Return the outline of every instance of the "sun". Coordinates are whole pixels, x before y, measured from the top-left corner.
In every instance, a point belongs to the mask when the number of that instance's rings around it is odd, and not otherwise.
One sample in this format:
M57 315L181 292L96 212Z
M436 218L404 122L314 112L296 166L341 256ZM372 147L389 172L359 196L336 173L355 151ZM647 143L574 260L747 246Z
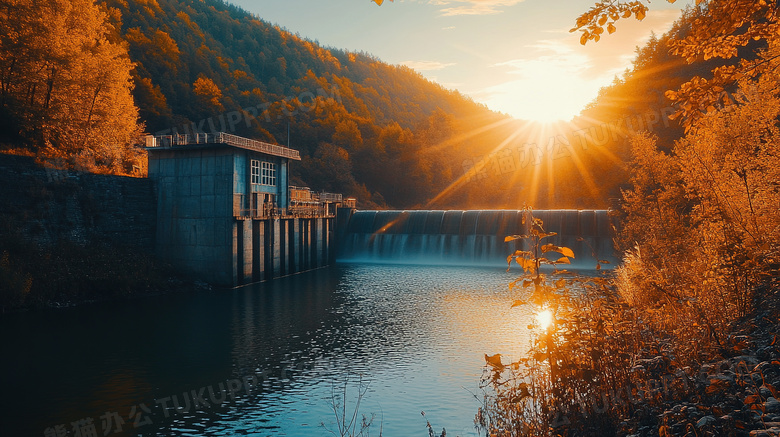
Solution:
M548 309L544 309L546 310L541 311L536 315L538 323L543 330L545 330L552 324L553 318L552 312Z
M491 109L506 113L518 119L543 123L570 121L581 112L581 110L597 96L599 90L603 84L599 81L587 78L579 68L552 60L531 60L515 65L513 74L516 78L490 88L486 91L489 95L485 102Z

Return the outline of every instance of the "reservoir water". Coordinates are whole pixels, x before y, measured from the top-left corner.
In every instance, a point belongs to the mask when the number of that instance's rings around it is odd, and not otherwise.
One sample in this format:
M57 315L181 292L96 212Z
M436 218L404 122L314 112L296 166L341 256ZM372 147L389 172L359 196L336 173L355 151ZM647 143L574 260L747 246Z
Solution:
M370 435L411 437L428 435L427 419L438 433L445 427L449 436L477 436L472 422L480 403L479 382L487 354L502 353L505 362L521 357L529 348L532 308L510 308L512 301L525 297L520 290L510 291L508 285L520 272L506 273L506 255L524 247L516 242L504 243L503 236L527 233L529 224L520 211L360 211L341 229L342 262L332 267L233 290L198 291L63 309L3 315L0 319L2 410L1 435L58 437L65 436L338 436L339 417L373 418ZM573 248L580 267L593 268L598 260L612 259L611 234L607 211L535 211L545 222L546 231L558 233L551 242Z
M371 435L397 436L427 436L426 417L439 433L444 426L448 435L476 435L472 421L480 403L475 398L486 352L517 357L528 348L529 309L509 308L513 298L506 284L518 273L505 273L504 268L349 264L341 265L236 290L176 294L108 304L95 304L74 308L5 315L0 320L2 344L3 436L53 436L58 429L73 437L75 427L94 426L98 435L217 436L327 436L337 427L333 406L340 405L346 382L347 413L353 412L360 383L367 387L359 408L360 414L375 415Z

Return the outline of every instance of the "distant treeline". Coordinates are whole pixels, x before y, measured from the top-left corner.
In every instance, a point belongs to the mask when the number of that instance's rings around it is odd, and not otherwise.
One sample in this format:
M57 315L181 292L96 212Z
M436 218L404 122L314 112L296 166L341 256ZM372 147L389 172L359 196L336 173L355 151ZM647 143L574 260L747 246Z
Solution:
M627 181L628 133L648 129L663 138L678 137L681 131L665 117L670 113L662 92L677 87L693 68L667 54L662 36L638 51L633 68L602 93L575 123L542 127L497 113L463 95L429 81L407 67L389 65L368 54L328 48L293 34L222 0L88 0L57 0L41 5L30 0L6 0L16 7L0 10L0 20L10 32L0 38L0 75L5 143L20 144L45 159L57 158L96 172L129 173L144 168L142 152L132 146L143 133L183 133L221 131L291 146L301 151L303 162L292 167L293 183L358 197L361 207L436 208L606 207ZM684 32L685 17L672 32Z

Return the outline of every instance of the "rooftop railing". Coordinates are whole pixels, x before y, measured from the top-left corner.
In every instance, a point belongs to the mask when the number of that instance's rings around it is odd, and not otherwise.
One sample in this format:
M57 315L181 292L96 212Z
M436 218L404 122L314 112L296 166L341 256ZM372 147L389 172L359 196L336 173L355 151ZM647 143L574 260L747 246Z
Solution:
M342 202L342 195L343 194L322 192L321 194L320 192L320 202L335 203Z
M185 134L150 136L146 136L146 148L150 149L171 148L175 146L182 146L204 144L225 144L272 155L297 160L301 160L299 151L289 148L273 144L241 137L234 135L221 132L211 134L207 133L199 133L192 135Z

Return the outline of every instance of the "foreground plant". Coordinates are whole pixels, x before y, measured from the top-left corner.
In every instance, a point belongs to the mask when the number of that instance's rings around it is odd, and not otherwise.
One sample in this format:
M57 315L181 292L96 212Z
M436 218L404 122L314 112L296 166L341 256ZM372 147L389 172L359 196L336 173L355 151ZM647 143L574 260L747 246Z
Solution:
M323 423L320 425L335 436L342 437L370 437L371 433L371 426L374 424L375 414L368 416L359 412L361 403L369 387L369 383L364 383L360 376L357 380L357 392L355 396L355 404L353 408L348 408L347 401L350 396L349 391L349 376L347 376L341 386L337 389L335 382L332 387L331 396L331 404L336 424L336 429L330 429ZM382 437L382 426L380 422L379 429L379 437Z
M606 436L614 417L627 412L628 405L606 401L601 395L616 387L626 387L630 381L629 366L640 342L638 326L629 324L630 310L615 298L614 291L603 276L595 277L582 276L556 269L560 265L570 264L574 254L570 248L558 246L544 241L557 234L545 231L543 222L528 211L524 221L529 227L529 234L506 237L505 242L523 240L529 247L516 251L508 257L508 263L514 261L523 268L523 274L510 284L510 290L520 291L525 299L518 299L511 303L513 307L530 304L536 308L536 319L528 328L534 331L532 347L527 357L508 364L503 363L500 355L486 356L487 364L481 383L486 395L475 420L476 426L489 436L541 436L593 431ZM541 268L546 265L553 266L553 271L546 275Z

